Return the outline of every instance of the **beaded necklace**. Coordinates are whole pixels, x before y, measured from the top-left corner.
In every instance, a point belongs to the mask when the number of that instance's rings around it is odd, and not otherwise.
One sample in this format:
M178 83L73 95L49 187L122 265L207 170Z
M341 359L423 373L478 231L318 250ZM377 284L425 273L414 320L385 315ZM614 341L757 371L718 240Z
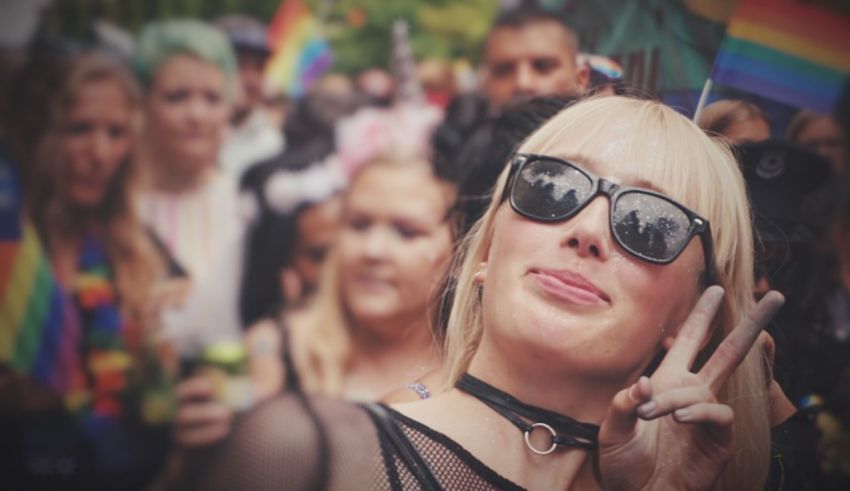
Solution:
M102 239L90 232L84 237L78 262L78 272L70 286L70 292L79 314L81 329L80 362L72 375L72 388L66 397L66 406L81 419L85 433L96 437L103 429L126 415L132 363L128 342L137 330L135 325L122 314L119 307L119 297Z

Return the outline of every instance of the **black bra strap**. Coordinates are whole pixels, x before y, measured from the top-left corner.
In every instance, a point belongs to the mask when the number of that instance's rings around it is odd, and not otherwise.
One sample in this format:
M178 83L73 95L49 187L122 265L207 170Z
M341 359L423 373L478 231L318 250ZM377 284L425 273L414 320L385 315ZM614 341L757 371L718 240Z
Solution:
M380 430L387 436L400 457L425 491L439 491L443 489L427 464L399 427L383 405L375 403L363 404L363 406L368 412Z
M301 390L300 378L297 371L292 358L292 352L290 342L290 335L288 327L283 320L283 315L281 314L276 317L276 322L281 338L281 356L284 367L285 375L283 390L296 392Z

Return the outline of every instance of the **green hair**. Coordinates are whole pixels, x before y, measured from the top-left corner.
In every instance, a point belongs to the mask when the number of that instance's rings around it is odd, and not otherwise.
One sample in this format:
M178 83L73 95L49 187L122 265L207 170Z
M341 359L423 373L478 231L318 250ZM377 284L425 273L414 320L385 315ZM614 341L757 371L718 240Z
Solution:
M171 57L178 54L189 54L218 67L224 74L227 81L226 94L229 100L234 100L237 88L237 67L235 55L231 46L225 35L217 28L205 22L193 19L172 19L146 24L139 37L133 61L133 68L145 88L149 88L159 67Z

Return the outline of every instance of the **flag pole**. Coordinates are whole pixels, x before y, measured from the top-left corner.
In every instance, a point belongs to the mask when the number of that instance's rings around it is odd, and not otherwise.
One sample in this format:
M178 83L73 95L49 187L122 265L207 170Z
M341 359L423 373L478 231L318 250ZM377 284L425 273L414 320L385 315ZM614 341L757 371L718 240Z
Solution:
M700 116L706 104L708 96L711 91L713 86L713 82L711 78L707 78L703 88L696 108L693 117L693 121L696 122Z

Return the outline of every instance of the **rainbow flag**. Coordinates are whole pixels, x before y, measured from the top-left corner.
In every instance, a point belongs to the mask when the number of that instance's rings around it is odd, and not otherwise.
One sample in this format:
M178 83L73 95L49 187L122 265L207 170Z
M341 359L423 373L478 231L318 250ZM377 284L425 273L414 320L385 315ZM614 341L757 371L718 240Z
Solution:
M850 74L850 18L794 0L741 0L727 27L727 36L721 45L710 76L715 83L730 86L793 106L806 108L825 113L832 111Z
M269 43L274 51L266 67L266 76L274 83L281 87L291 97L301 97L312 83L318 79L332 64L332 54L328 44L321 33L319 23L302 0L284 0L273 18L268 31Z
M55 280L46 254L32 224L22 218L20 194L16 178L0 148L0 364L20 372L29 374L38 381L60 393L64 393L69 387L71 374L77 370L78 359L77 348L80 332L69 298L64 294Z

